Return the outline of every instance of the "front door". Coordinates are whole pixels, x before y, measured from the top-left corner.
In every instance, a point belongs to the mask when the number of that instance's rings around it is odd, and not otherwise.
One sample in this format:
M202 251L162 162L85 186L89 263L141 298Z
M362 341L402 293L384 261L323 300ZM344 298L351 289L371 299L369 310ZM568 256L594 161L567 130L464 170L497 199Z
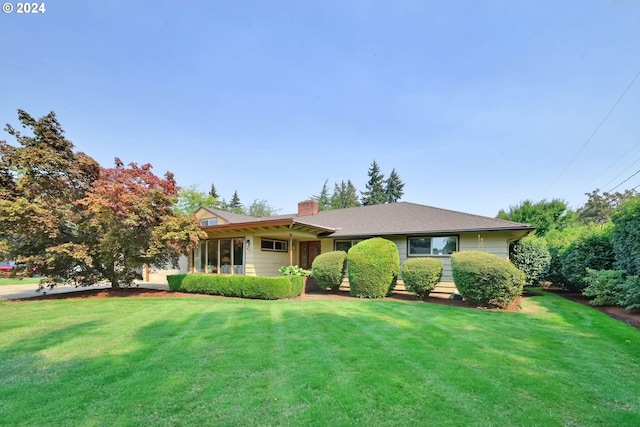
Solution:
M314 259L321 253L321 242L317 241L309 241L305 242L299 242L300 252L300 258L299 267L306 269L311 269L312 264Z

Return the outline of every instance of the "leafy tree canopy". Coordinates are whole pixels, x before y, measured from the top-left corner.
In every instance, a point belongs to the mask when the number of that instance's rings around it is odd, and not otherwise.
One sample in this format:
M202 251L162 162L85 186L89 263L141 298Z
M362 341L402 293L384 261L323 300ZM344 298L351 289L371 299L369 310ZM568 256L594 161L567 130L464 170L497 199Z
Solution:
M279 210L274 208L269 204L267 200L263 199L255 199L249 207L247 208L245 213L250 216L259 217L268 217L276 215L279 213Z
M584 193L588 198L587 202L581 207L577 211L579 221L584 224L594 223L599 224L604 224L610 221L613 213L621 203L632 199L637 195L636 191L632 189L621 192L610 193L606 192L600 193L599 188L589 193Z
M496 218L512 221L529 224L536 227L536 235L543 236L553 229L561 230L575 224L576 222L576 213L569 209L565 201L558 199L554 199L550 201L544 200L535 203L530 200L526 200L515 206L511 206L508 211L500 210Z
M178 197L176 202L173 206L174 213L175 212L191 214L195 212L200 206L214 208L220 208L221 203L215 198L211 196L211 193L207 194L201 191L199 191L196 185L190 185L192 186L181 188L178 192Z
M37 120L19 109L18 116L23 127L29 129L32 135L26 137L7 124L6 131L17 139L18 147L0 141L0 194L0 241L4 242L8 255L25 263L47 277L46 281L52 284L69 281L82 285L90 285L102 280L109 280L113 287L130 284L136 278L141 278L141 267L145 264L161 264L176 260L179 254L196 245L202 234L194 220L187 215L174 213L171 208L177 197L177 188L173 176L168 172L163 180L151 173L151 165L138 166L133 163L126 167L118 158L114 168L105 169L86 154L73 152L73 144L64 138L64 133L53 112Z

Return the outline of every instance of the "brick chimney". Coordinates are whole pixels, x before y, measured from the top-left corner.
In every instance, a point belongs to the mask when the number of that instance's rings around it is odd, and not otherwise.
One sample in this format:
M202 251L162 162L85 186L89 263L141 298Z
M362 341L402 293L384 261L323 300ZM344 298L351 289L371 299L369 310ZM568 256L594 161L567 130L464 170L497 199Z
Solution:
M298 216L305 216L314 215L319 212L318 206L318 202L315 200L306 200L298 203Z

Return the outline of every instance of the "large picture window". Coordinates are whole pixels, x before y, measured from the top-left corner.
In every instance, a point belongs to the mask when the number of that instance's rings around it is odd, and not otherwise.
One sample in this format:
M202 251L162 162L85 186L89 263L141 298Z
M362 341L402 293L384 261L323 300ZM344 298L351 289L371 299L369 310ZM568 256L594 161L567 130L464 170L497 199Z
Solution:
M441 236L435 237L421 236L419 237L408 237L407 254L409 256L446 256L458 251L458 236Z
M205 273L238 274L244 274L244 238L235 238L231 239L210 239L205 241L201 241L196 250L194 261L194 267L195 271Z

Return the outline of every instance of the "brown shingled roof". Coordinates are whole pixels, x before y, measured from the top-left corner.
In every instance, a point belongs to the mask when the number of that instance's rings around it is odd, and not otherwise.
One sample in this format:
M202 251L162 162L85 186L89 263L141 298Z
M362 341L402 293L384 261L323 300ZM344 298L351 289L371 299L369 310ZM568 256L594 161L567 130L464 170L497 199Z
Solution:
M232 223L243 224L281 219L291 219L294 223L326 230L334 229L334 232L325 231L325 234L335 238L348 237L392 235L406 235L485 231L532 231L536 228L529 225L487 217L407 202L398 202L389 204L365 206L343 209L321 211L314 215L299 216L295 214L279 215L274 217L260 218L236 214L209 208L203 208Z
M296 222L338 229L330 237L348 237L382 235L397 235L431 233L447 233L451 232L533 230L532 226L524 224L471 214L406 202L399 202L390 204L363 206L359 207L335 210L322 211L315 215L299 217L293 216Z

